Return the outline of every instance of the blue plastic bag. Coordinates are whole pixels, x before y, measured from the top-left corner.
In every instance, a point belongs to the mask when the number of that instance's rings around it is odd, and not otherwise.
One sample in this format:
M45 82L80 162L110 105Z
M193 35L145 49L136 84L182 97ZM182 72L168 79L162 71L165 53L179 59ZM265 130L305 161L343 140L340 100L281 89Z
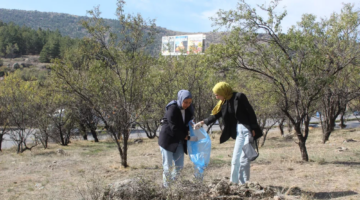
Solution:
M202 179L203 175L203 173L205 169L209 163L210 159L211 147L211 140L209 136L206 131L202 128L195 130L192 127L192 121L190 121L189 124L190 133L190 137L195 136L197 136L199 140L197 141L187 141L188 154L189 154L191 160L194 164L195 172L195 177L201 179Z

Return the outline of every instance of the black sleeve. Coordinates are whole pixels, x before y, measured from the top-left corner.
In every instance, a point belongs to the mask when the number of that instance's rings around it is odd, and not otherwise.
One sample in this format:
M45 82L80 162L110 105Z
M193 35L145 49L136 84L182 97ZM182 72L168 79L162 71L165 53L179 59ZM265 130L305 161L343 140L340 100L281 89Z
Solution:
M249 118L250 124L251 129L254 130L259 128L258 121L257 123L257 118L255 113L247 98L245 94L241 93L240 97L240 101L244 107L246 111Z
M212 123L216 122L216 120L217 120L222 116L221 109L220 112L219 112L215 115L211 115L207 118L203 120L206 125L208 125Z
M187 132L181 128L183 122L180 110L175 106L177 105L172 105L174 106L169 106L167 111L166 112L165 117L167 118L168 124L171 130L168 134L179 139L180 140L184 140L187 135Z

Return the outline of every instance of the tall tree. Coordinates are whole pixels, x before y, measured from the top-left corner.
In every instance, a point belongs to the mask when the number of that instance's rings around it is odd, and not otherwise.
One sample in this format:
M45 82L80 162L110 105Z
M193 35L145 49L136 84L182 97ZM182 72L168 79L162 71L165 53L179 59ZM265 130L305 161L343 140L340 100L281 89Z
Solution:
M144 95L148 89L148 83L152 78L149 74L155 59L144 53L144 48L152 42L156 32L154 20L146 21L139 15L134 16L123 14L124 1L118 0L117 14L119 22L122 26L121 33L122 37L121 40L117 40L116 34L110 32L109 27L105 25L98 8L88 13L93 16L90 21L82 23L92 37L87 39L81 51L84 55L85 53L90 60L84 60L81 65L73 66L74 61L65 61L66 63L57 62L54 71L58 80L69 91L75 94L93 109L97 117L102 120L106 129L112 137L117 145L121 160L121 164L125 167L128 167L127 159L128 143L132 124L138 120L151 103L151 96Z
M34 117L33 112L36 108L34 102L36 102L35 98L37 98L37 86L36 82L26 82L20 79L20 71L16 71L15 73L8 76L4 79L0 94L2 99L6 106L3 108L8 115L8 125L15 127L9 133L11 140L16 143L17 147L17 153L21 153L27 150L30 150L37 145L37 141L33 137L35 130L35 121Z
M345 4L340 14L333 13L330 18L323 22L325 27L334 27L325 29L328 37L322 44L322 48L326 53L327 65L334 68L339 65L347 62L348 68L337 74L334 78L336 80L333 84L329 84L325 89L320 105L321 113L321 121L323 133L322 140L324 144L329 138L331 133L334 129L336 119L341 113L345 113L346 107L349 102L359 96L359 84L358 80L359 72L358 66L360 66L360 52L359 43L360 33L359 29L360 25L360 11L353 11L353 6L349 4Z
M8 44L6 47L6 53L7 57L12 58L14 58L15 57L18 52L19 54L19 48L17 44L17 43L13 44Z
M350 65L352 61L358 57L357 33L356 29L358 25L357 20L350 20L347 13L353 13L357 16L350 5L345 5L339 17L341 22L336 27L329 24L325 18L316 23L316 17L312 15L303 15L302 19L297 25L290 28L286 34L282 32L281 22L286 15L286 11L277 16L274 11L280 0L275 0L268 6L259 6L260 9L268 13L267 21L257 14L256 9L251 8L245 1L241 0L236 10L225 11L219 10L218 17L214 19L215 24L224 27L229 27L231 31L230 35L224 39L224 44L214 45L208 49L209 57L217 63L223 65L249 71L260 76L270 84L278 97L280 110L287 116L294 127L298 140L298 145L300 149L302 160L309 161L306 144L309 133L309 125L316 101L321 97L325 87L334 81L335 76L342 70ZM339 58L335 63L331 64L331 50L337 45L341 45L341 50L349 56ZM343 34L347 30L354 30L348 39L343 40Z
M351 101L359 97L360 97L359 69L359 68L359 65L349 68L348 70L344 70L336 76L336 82L326 87L324 94L321 99L320 107L320 117L322 132L322 142L325 143L329 140L329 138L335 127L336 118L344 113L345 113L347 106ZM340 127L345 126L341 120Z

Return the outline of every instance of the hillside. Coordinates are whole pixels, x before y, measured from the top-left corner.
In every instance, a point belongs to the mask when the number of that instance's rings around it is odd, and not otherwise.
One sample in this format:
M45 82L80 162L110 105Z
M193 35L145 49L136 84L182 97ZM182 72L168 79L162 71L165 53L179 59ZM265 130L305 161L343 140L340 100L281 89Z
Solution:
M89 18L85 16L77 16L68 14L48 12L30 11L10 9L4 9L0 8L0 21L7 23L12 22L17 25L29 27L33 29L53 30L51 31L59 30L63 36L69 36L73 38L81 38L87 35L86 31L81 25L81 21ZM194 33L179 32L166 29L167 28L158 27L158 32L159 32L153 45L151 54L155 55L160 52L161 44L161 40L162 36L180 35L187 34L196 34ZM219 43L221 37L219 33L207 32L209 33L203 33L207 35L206 42L206 48L212 43ZM109 19L105 19L105 21L115 32L121 27L117 20Z

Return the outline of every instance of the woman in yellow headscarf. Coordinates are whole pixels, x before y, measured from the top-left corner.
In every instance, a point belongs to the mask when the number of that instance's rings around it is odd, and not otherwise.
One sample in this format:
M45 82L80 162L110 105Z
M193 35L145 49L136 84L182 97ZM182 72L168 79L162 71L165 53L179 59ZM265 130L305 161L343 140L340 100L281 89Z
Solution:
M242 148L245 144L249 143L249 137L253 137L256 139L262 136L262 132L257 122L257 119L255 113L246 96L242 93L235 92L227 82L218 82L213 88L213 92L215 96L219 101L212 111L211 116L201 121L194 125L195 130L199 128L204 124L208 125L213 123L221 117L223 118L224 128L220 138L220 143L224 143L231 137L236 140L233 153L230 182L243 184L250 179L250 160L245 157Z

